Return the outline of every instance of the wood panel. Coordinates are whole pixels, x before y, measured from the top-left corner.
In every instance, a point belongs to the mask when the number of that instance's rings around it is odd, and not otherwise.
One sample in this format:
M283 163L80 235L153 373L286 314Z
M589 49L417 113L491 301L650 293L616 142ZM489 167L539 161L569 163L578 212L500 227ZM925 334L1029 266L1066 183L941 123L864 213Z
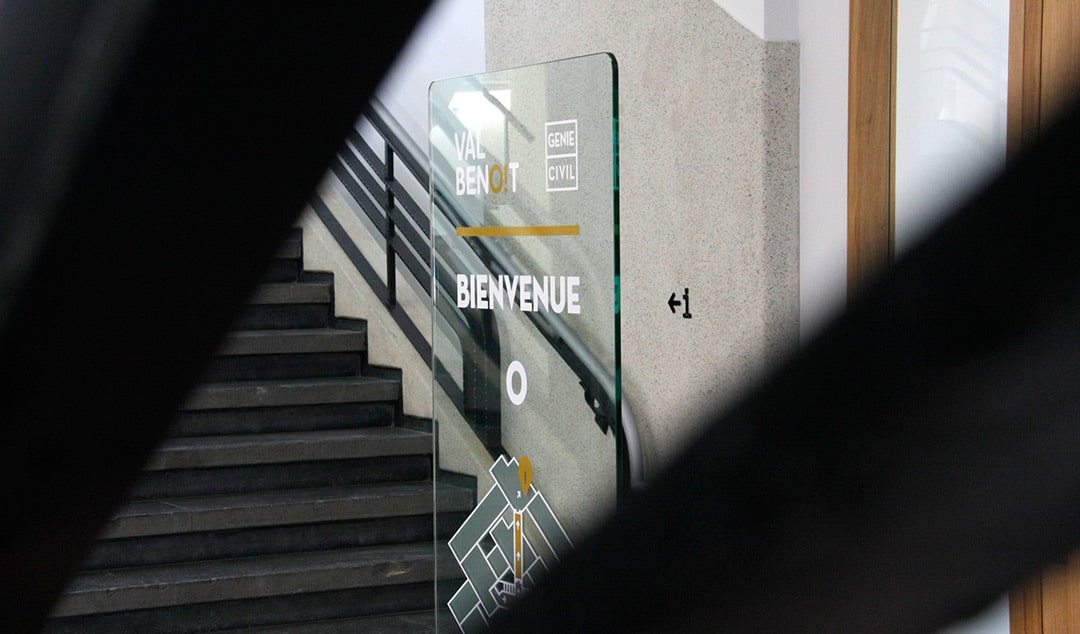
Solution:
M898 0L850 0L848 174L848 259L847 284L849 300L872 282L875 276L892 264L895 255L894 230L895 160L896 17ZM1011 159L1048 126L1062 109L1070 105L1080 86L1080 0L1010 0L1007 156ZM1067 566L1050 567L1010 592L1010 626L1012 634L1080 634L1080 553L1070 558Z
M1042 612L1042 579L1040 575L1036 575L1010 592L1009 604L1010 634L1039 634L1043 633Z
M1080 77L1080 6L1080 0L1042 0L1041 72L1040 95L1040 129L1044 131L1072 104L1077 82Z
M1012 159L1038 135L1044 133L1062 111L1072 104L1080 76L1080 0L1011 0L1010 9L1009 80L1007 139L1007 154ZM1080 634L1080 551L1069 557L1067 563L1050 565L1010 593L1010 634Z
M1042 31L1042 10L1043 0L1010 0L1010 18L1007 117L1007 155L1012 158L1038 133L1041 95Z
M897 0L852 0L850 6L848 176L848 298L855 296L892 262L894 254L894 177L895 113L893 92L895 84L895 20Z
M1012 156L1035 137L1047 129L1064 109L1072 105L1080 79L1080 0L1011 0L1008 118L1008 154Z
M1042 574L1042 614L1043 634L1080 634L1080 555L1074 554L1065 563L1048 566Z

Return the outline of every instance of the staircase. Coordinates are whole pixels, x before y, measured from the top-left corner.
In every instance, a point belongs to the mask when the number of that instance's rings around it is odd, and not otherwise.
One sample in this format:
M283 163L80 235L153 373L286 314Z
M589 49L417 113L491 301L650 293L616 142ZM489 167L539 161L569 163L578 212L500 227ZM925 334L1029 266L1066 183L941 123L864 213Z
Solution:
M439 521L434 522L431 424L402 415L400 381L394 371L367 365L365 322L335 317L332 276L303 271L302 240L297 229L286 243L204 377L180 411L170 435L149 460L126 505L116 513L78 575L73 578L46 625L45 632L387 632L433 632L435 583L460 586L460 573L444 544L475 503L475 490L440 484ZM435 579L435 557L440 556L440 580Z

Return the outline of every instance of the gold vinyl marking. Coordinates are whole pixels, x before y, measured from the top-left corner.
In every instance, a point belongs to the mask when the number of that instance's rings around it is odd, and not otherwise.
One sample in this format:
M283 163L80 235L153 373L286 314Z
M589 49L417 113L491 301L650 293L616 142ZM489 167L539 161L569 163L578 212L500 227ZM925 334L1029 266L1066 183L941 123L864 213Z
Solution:
M522 514L519 512L514 512L514 567L515 581L520 581L523 576L523 560L522 527Z
M511 226L457 227L456 234L460 237L510 237L533 236L571 236L580 234L580 225L540 225L536 226Z
M523 561L522 512L514 511L514 560L515 581L520 582L523 576ZM518 473L522 491L522 495L527 495L529 491L533 477L533 467L531 462L527 456L522 456L519 461Z
M529 491L533 477L533 467L530 459L526 456L522 456L519 461L519 479L521 486L523 495L527 495Z

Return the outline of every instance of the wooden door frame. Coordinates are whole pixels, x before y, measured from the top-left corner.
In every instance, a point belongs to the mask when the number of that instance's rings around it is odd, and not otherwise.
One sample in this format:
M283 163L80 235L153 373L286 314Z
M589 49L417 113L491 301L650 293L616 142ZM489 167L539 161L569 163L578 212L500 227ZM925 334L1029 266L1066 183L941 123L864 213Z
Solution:
M898 0L850 0L849 44L847 296L850 301L893 263L895 255L896 33ZM1009 51L1007 114L1007 158L1011 158L1039 132L1041 102L1042 0L1010 0ZM1042 577L1037 574L1010 592L1010 634L1042 634Z
M874 277L892 263L895 253L894 227L895 159L896 15L898 0L851 0L849 28L849 72L847 293L849 300L870 283Z
M850 299L879 272L891 264L895 256L895 227L896 17L899 0L850 0L849 44L848 215L847 288ZM1012 157L1039 132L1041 99L1042 0L1010 0L1009 55L1007 113L1007 156Z
M1041 64L1043 0L1010 0L1006 148L1006 160L1010 161L1038 134L1040 123L1042 80ZM1009 598L1010 634L1043 634L1042 573L1037 573L1010 591Z
M1010 0L1008 87L1007 106L1007 158L1013 158L1020 149L1034 138L1040 129L1042 84L1042 60L1043 0Z

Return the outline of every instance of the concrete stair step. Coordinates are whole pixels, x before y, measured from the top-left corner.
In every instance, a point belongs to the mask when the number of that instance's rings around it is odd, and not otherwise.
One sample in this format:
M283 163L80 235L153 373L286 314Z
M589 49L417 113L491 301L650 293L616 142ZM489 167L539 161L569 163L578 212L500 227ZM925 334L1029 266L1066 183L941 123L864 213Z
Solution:
M266 491L351 486L391 482L413 482L430 479L433 447L431 433L402 427L358 427L360 428L211 436L175 437L165 440L148 460L130 494L130 499L141 501L157 499L255 493Z
M367 323L335 316L333 274L304 271L302 231L293 228L201 378L178 412L167 439L150 457L125 504L111 518L92 551L54 609L44 631L54 633L253 631L272 632L426 632L457 627L447 612L435 614L435 592L452 592L464 577L445 544L475 506L475 487L433 482L431 422L402 416L400 371L367 366Z
M289 282L298 281L302 270L303 248L301 231L293 230L283 242L274 257L268 265L263 279L267 282Z
M41 634L111 634L134 632L160 634L191 634L195 632L244 631L259 627L284 627L286 632L295 626L354 621L364 622L367 618L434 611L434 595L431 581L421 582L256 598L231 600L75 616L50 620ZM451 593L461 584L461 578L437 581L434 585L443 593ZM456 626L451 623L446 630L440 624L440 631L455 631ZM367 632L361 628L354 632Z
M148 471L193 468L206 468L241 465L360 458L393 455L424 455L433 452L431 434L411 429L398 427L370 427L366 428L196 437L170 438L163 442L143 468Z
M437 631L452 632L458 631L458 627L451 614L447 610L436 616L435 610L422 611L382 616L347 618L304 623L292 623L287 625L224 630L220 630L214 634L409 634L429 634Z
M328 327L332 324L334 311L332 276L306 274L300 271L296 280L286 281L270 281L262 284L253 291L233 326L233 330L308 328Z
M321 328L267 329L233 331L227 335L217 354L223 356L285 354L307 354L327 352L352 352L365 350L367 345L366 327L361 326L357 329L347 329L331 327Z
M227 409L188 410L179 412L170 432L173 437L259 433L328 429L348 429L362 427L391 425L395 420L396 403L387 401L324 403L290 406L251 407Z
M344 352L328 352L217 356L212 358L202 377L205 382L258 381L273 381L291 379L319 378L360 376L366 374L364 364L366 358L363 350Z
M181 409L193 410L245 408L331 403L395 401L400 397L400 383L389 379L362 376L356 377L308 378L289 380L261 381L209 382L196 387Z
M318 280L320 281L274 282L260 284L248 299L248 305L312 304L330 304L333 300L333 282Z
M275 490L317 488L398 482L414 482L431 478L432 460L429 453L424 455L395 455L340 459L325 459L297 462L275 462L194 469L154 470L142 472L129 494L131 501L170 498L252 493Z
M310 303L286 304L251 304L244 307L233 324L233 329L240 330L273 328L278 329L328 327L332 321L332 304L326 303Z
M236 331L228 335L211 361L203 377L203 381L210 382L293 379L327 377L346 377L364 374L367 344L366 323L352 320L349 328L332 327Z
M130 503L113 515L105 529L102 539L196 532L218 531L244 528L428 514L433 512L433 485L429 480L411 483L393 483L357 486L263 491L252 493L137 501ZM453 487L441 487L439 492L440 512L469 510L472 500L471 492Z
M435 553L431 542L229 559L167 565L154 567L83 572L76 576L53 611L54 618L129 610L140 610L172 606L330 591L381 585L387 586L435 581ZM441 561L437 569L452 575L456 567L444 544L438 550Z
M301 228L292 228L275 255L275 258L280 259L296 260L301 261L303 254L303 240Z
M471 511L474 501L473 491L440 483L436 523L432 481L260 492L256 494L211 496L131 502L115 513L81 567L85 570L138 567L184 562L337 549L449 539Z

